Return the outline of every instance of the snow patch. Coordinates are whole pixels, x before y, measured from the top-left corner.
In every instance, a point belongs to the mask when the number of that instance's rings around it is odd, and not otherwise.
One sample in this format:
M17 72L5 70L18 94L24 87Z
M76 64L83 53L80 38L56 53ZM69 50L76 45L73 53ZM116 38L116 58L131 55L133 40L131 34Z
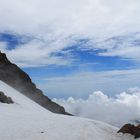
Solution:
M68 116L64 115L59 115L48 111L37 104L12 88L2 82L0 82L0 90L4 92L8 96L13 98L15 102L14 104L8 105L0 103L0 118L1 122L0 129L0 139L3 140L42 140L46 139L51 140L101 140L132 140L133 138L132 136L128 136L117 134L116 133L118 129L118 128L109 125L98 121L94 121L77 117Z

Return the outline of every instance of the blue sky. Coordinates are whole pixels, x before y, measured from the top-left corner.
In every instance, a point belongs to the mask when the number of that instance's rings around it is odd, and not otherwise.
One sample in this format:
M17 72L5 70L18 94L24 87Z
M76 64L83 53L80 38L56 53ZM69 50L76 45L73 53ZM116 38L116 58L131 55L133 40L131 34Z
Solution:
M22 69L30 75L33 80L49 97L53 98L55 97L60 98L66 98L70 96L74 96L76 98L86 98L92 92L96 90L100 90L111 96L129 88L132 86L136 87L135 86L139 87L139 77L137 81L132 80L134 84L132 85L131 85L130 81L126 79L127 80L123 82L122 78L124 77L129 78L129 72L130 72L134 70L136 71L132 72L132 76L133 76L138 73L139 75L139 63L134 60L130 59L124 59L123 57L115 56L100 56L99 53L104 51L101 49L102 50L82 49L84 50L78 49L82 46L88 42L88 41L80 43L74 44L75 45L54 54L57 56L65 57L65 54L63 54L65 51L70 53L70 58L71 56L72 61L70 64L62 65L52 64L45 66L31 66L24 67L23 65ZM0 36L0 42L4 42L8 45L7 46L6 50L10 52L13 50L17 49L18 44L19 45L25 44L32 39L29 38L24 36L19 36L7 33L1 33ZM122 83L117 87L115 87L115 91L113 86L116 86L115 80L118 80ZM112 78L112 85L113 89L109 88L110 82L110 78ZM82 81L84 81L90 85L84 86ZM95 75L97 74L99 79L97 80ZM109 77L105 79L107 81L104 81L104 77ZM84 89L80 87L81 86L85 87L84 88ZM112 72L116 72L113 75ZM66 89L69 87L69 90ZM137 45L136 42L135 45ZM126 39L121 39L124 40ZM139 46L139 41L138 44ZM91 79L89 78L92 77ZM72 91L73 93L70 92Z
M15 0L10 4L7 0L4 2L0 1L0 14L0 21L0 50L6 53L10 60L15 63L28 73L36 84L40 88L51 98L66 98L72 96L76 98L85 98L94 91L99 90L104 92L110 96L113 96L131 87L140 87L140 23L139 10L140 2L136 1L123 1L119 0L115 2L112 0L108 0L105 2L102 0L93 0L95 1L86 0L80 1L80 0L68 2L61 0L59 3L54 0L51 2L47 0L35 1L31 0L22 2Z

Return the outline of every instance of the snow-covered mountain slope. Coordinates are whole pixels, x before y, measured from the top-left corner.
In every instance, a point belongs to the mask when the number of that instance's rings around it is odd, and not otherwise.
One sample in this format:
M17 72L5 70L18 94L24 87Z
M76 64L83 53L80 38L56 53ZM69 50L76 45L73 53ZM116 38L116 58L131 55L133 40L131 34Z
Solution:
M9 86L4 83L0 81L0 91L2 91L8 96L12 98L15 103L13 104L6 104L0 103L0 140L126 140L124 139L129 140L133 139L133 137L129 135L127 135L123 137L121 135L117 135L116 133L118 129L107 124L96 121L69 116L53 114L26 97Z

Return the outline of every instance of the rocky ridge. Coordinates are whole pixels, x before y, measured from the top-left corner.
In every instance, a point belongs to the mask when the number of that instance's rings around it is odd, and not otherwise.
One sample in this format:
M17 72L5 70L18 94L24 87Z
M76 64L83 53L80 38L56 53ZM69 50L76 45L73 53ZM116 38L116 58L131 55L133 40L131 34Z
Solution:
M36 86L32 81L30 77L21 69L15 64L11 63L6 56L6 54L0 52L0 80L6 83L20 92L26 96L42 106L43 107L51 111L52 112L61 114L70 115L70 114L65 111L64 107L63 107L52 101L46 96L45 96L41 90L36 87Z

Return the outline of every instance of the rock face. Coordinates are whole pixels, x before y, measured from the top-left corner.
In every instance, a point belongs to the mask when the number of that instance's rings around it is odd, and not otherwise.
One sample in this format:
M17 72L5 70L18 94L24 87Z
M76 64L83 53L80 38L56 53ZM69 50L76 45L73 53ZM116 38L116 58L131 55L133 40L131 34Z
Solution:
M11 104L14 103L11 97L7 97L4 93L0 91L0 102L3 103Z
M0 80L3 81L14 88L19 91L23 94L31 99L42 106L43 107L51 111L52 112L62 114L70 115L69 113L65 112L65 109L61 106L57 104L56 103L51 101L48 97L44 95L42 91L36 87L36 86L32 81L28 75L16 65L11 63L8 59L7 60L6 54L0 52Z
M140 125L136 126L131 124L126 124L117 132L120 133L124 133L122 134L128 133L132 135L134 135L135 138L139 138L140 136Z

